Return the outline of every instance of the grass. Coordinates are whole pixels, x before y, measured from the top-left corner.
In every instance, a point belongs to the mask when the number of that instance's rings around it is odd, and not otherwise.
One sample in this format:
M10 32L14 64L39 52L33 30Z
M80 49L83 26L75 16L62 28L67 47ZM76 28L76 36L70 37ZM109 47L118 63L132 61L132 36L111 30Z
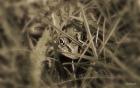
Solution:
M6 1L0 1L0 52L0 88L119 88L139 88L140 84L139 68L140 58L140 50L139 43L140 38L139 34L140 24L139 20L140 8L139 0L100 0L18 0L8 0ZM67 38L68 40L67 45L74 45L78 46L78 51L77 53L61 51L60 44L66 43L61 41L60 42L60 38ZM76 57L75 59L65 56L70 55ZM78 31L80 37L75 36Z

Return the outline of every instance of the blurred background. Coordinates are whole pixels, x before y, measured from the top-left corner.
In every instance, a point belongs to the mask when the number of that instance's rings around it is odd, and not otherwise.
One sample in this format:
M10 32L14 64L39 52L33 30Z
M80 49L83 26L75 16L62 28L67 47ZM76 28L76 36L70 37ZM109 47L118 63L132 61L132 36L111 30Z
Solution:
M140 0L1 0L0 3L0 88L119 88L139 88L140 86L140 33ZM66 35L69 34L71 37L74 32L70 33L64 32L63 34L63 30L58 30L69 27L69 23L72 28L73 26L81 30L80 31L81 35L87 37L83 41L87 41L84 48L80 48L82 52L85 50L85 53L79 53L78 58L82 58L89 59L80 62L87 62L87 64L80 65L80 68L84 68L84 71L80 69L75 73L65 71L63 64L69 62L68 58L72 61L69 57L66 57L60 52L58 48L59 44L55 44L55 40L62 34ZM95 40L90 38L93 38L90 36L95 36ZM84 29L86 33L81 32ZM54 63L53 64L54 60L59 61ZM69 70L69 66L65 68ZM93 42L90 45L90 40ZM76 60L75 63L79 63ZM88 29L90 30L88 34ZM49 57L50 59L45 59ZM77 40L77 38L74 39Z

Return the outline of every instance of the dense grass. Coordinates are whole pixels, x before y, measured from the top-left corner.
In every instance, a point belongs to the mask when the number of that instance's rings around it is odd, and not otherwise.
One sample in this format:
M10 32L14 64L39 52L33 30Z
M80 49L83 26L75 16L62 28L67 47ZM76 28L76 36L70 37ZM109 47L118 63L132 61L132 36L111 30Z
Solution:
M119 88L139 88L140 84L140 65L139 67L140 59L140 34L140 1L138 0L1 0L0 3L0 88ZM73 53L68 52L64 54L59 46L60 41L58 41L60 37L66 38L75 45L79 47L80 51L81 52ZM75 35L77 31L80 33L82 42L75 38ZM66 55L74 56L72 57L67 57ZM74 27L76 31L72 30ZM74 60L73 58L78 58Z

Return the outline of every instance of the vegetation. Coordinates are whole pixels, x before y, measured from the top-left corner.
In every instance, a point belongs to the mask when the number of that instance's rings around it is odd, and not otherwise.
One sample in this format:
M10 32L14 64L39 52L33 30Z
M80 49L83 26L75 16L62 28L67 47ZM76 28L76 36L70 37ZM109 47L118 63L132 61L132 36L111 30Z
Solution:
M140 34L140 0L1 0L0 3L0 88L119 88L139 88L140 84L140 65L139 67L140 59Z

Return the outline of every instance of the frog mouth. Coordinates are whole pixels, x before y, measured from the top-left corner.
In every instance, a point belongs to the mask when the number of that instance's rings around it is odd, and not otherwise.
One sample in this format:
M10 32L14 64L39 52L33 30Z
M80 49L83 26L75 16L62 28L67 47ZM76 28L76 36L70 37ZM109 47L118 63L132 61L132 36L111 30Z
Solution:
M70 45L67 45L63 47L59 47L60 52L59 50L59 52L63 55L71 59L78 59L78 46L70 47Z
M67 52L62 52L64 51L60 52L63 53L61 54L69 58L70 59L78 59L79 57L80 56L75 53Z

